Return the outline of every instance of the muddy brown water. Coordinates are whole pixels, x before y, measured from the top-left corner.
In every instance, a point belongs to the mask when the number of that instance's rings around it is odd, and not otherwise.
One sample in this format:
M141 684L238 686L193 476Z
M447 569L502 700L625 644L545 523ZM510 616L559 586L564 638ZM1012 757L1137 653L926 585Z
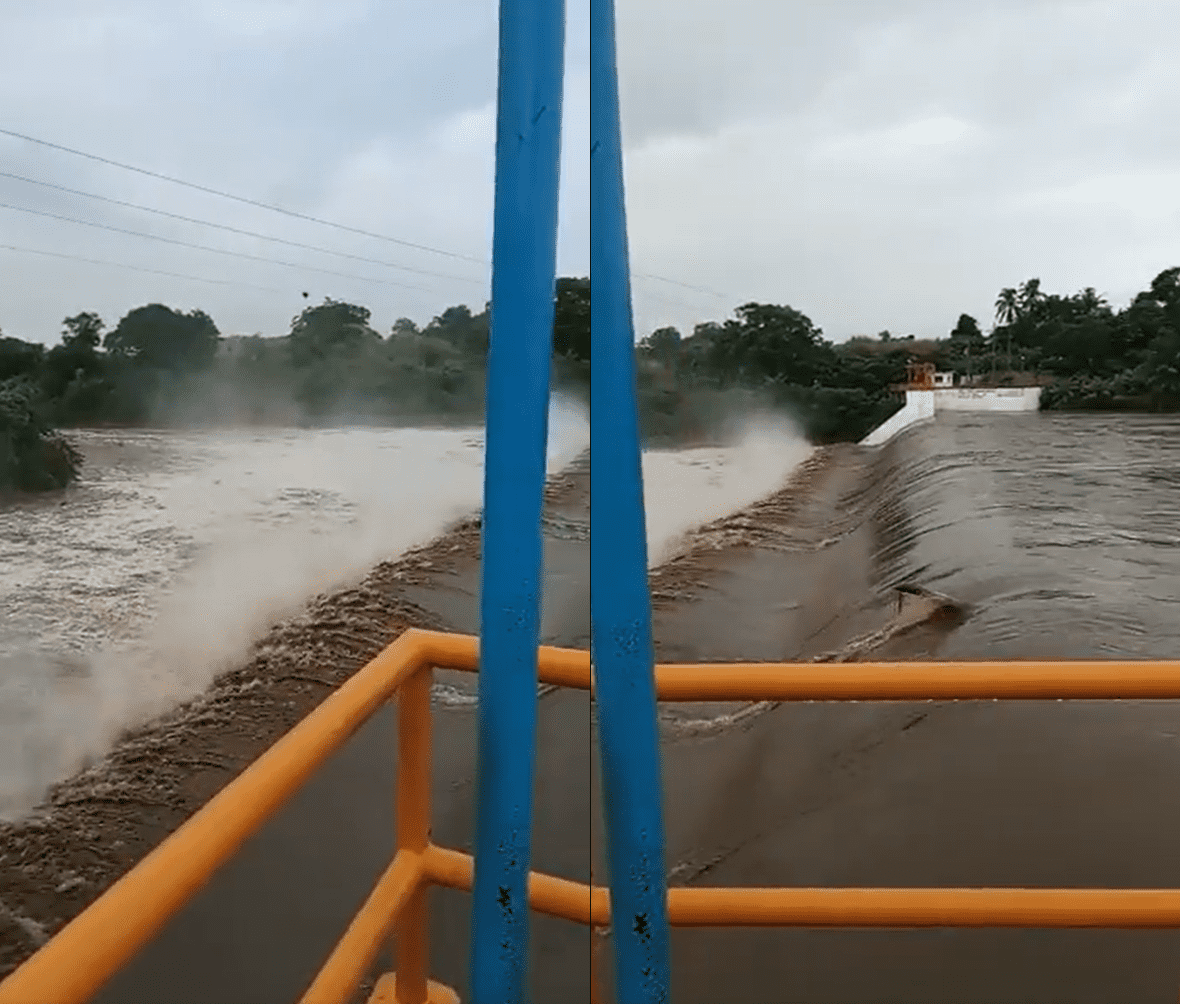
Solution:
M462 523L421 549L379 565L358 584L325 592L301 612L291 597L351 576L374 557L425 536L479 499L478 431L348 430L340 433L182 434L131 432L82 433L91 463L83 483L55 498L30 500L6 511L1 534L13 558L1 591L10 656L5 677L8 753L0 758L1 793L15 819L0 823L0 974L19 963L406 626L477 631L479 524ZM378 715L104 990L99 1001L288 1000L299 995L389 859L395 762L389 714ZM537 867L589 879L589 707L586 694L546 693L539 720ZM543 640L582 648L589 644L588 479L584 458L552 481L548 492ZM471 848L475 713L473 676L439 671L436 691L435 839L452 847ZM539 999L580 999L588 988L590 932L576 926L536 917L532 945ZM723 511L773 485L801 453L794 442L774 474L759 462L758 478L735 489L723 477L733 451L708 449L651 458L655 474L689 465L677 484L699 485L703 513ZM432 931L433 974L465 990L468 896L438 890ZM692 507L680 496L666 509L655 492L655 534L669 539L691 524ZM161 688L160 703L195 692L193 699L144 724L143 683ZM158 591L173 586L174 610L206 613L190 632L154 607ZM374 486L372 471L383 465L413 476ZM70 775L70 762L86 752L101 754L80 774ZM132 730L105 756L100 748L128 723ZM282 602L277 608L256 604L258 591ZM32 815L27 811L48 782L50 789ZM263 623L283 611L288 616L268 631ZM232 667L201 689L220 663ZM95 572L95 550L112 557ZM190 573L174 586L178 565ZM136 651L136 629L148 636Z
M664 658L717 660L810 658L838 651L889 622L896 584L918 583L963 601L967 619L895 634L874 650L874 658L1016 659L1025 658L1173 659L1180 651L1180 422L1171 417L1034 415L958 417L907 433L878 453L843 447L819 473L781 538L700 555L689 577L708 583L696 600L659 609L655 629ZM666 708L663 765L670 882L697 885L937 886L960 885L1168 887L1180 886L1180 709L1175 702L801 703L772 707L736 727L712 732L683 727L693 709ZM673 1000L687 1004L714 1002L1175 1001L1180 987L1180 933L1147 931L935 930L927 931L688 930L673 932Z
M906 434L880 452L838 446L805 463L791 489L736 518L723 519L686 542L686 554L652 574L658 656L665 661L836 658L1169 658L1178 652L1180 421L1150 416L958 416ZM1173 848L1180 821L1180 711L1173 702L968 702L678 706L661 708L669 882L698 885L1031 885L1180 886ZM388 858L392 831L392 723L379 715L99 999L107 1001L287 1000L296 997ZM808 1001L1174 1001L1180 988L1180 937L1171 932L690 930L674 932L672 1001L696 1004ZM534 867L575 878L605 880L592 707L583 695L558 692L541 699ZM441 674L436 747L435 839L470 848L474 750L470 681ZM584 646L588 632L585 542L577 538L586 496L571 500L550 527L545 634L550 641ZM587 1000L593 943L610 998L610 940L556 920L533 918L533 985L537 1002ZM390 596L453 628L470 630L478 608L476 555L458 551L453 560L380 580ZM467 897L439 889L432 894L432 972L466 993ZM964 603L965 619L896 630L896 585L929 587ZM291 868L321 882L290 883Z

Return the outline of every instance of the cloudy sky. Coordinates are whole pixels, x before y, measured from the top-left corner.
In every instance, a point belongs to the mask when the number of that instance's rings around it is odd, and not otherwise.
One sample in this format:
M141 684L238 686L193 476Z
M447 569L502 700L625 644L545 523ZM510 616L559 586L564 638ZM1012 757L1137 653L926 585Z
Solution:
M189 0L169 4L152 0L7 0L0 4L0 128L441 251L432 253L301 221L0 134L0 172L368 259L360 261L185 222L0 176L0 203L323 270L300 269L202 251L0 207L0 244L191 276L186 279L0 249L0 327L5 334L52 343L59 337L63 317L93 309L111 324L133 307L155 300L184 310L200 307L211 314L223 333L284 334L300 309L329 295L368 305L376 327L384 332L402 315L423 323L453 303L482 308L488 294L493 183L497 34L497 0ZM559 268L562 273L588 273L588 5L574 3L569 9Z
M990 323L997 290L1036 276L1048 291L1073 292L1090 284L1121 305L1166 267L1180 265L1180 72L1172 41L1180 37L1180 4L1162 2L1055 3L1032 0L851 3L749 0L618 0L621 85L634 268L717 290L723 299L666 285L653 290L670 302L653 306L652 290L637 282L638 327L668 321L684 326L716 302L723 311L746 300L787 303L808 314L833 340L882 330L931 336L946 334L962 311Z
M997 290L1036 275L1048 291L1071 292L1091 284L1118 306L1180 258L1180 69L1169 40L1180 37L1180 8L1171 3L934 2L735 0L617 0L624 136L636 319L639 335L668 322L686 331L749 300L790 304L808 314L834 341L862 333L944 334L964 310L989 323ZM0 207L0 244L179 274L181 278L58 257L0 250L0 328L6 334L53 343L67 314L96 309L109 323L146 301L208 310L224 333L281 334L304 304L332 296L366 304L383 332L401 315L423 322L453 302L481 306L488 294L496 65L496 0L188 0L184 3L9 1L0 6L0 128L434 249L430 252L297 220L0 134L0 172L341 253L331 256L0 176L0 204L304 266L237 258ZM588 272L588 3L569 0L560 272Z

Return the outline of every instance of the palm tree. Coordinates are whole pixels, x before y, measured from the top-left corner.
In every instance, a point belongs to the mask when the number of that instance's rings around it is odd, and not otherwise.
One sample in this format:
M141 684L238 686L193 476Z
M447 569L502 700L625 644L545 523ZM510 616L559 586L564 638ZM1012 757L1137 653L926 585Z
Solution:
M1086 287L1075 299L1082 313L1088 316L1096 313L1108 305L1103 297L1097 293L1093 287Z
M1021 305L1016 288L1003 288L1000 293L995 303L996 319L1000 325L1008 325L1017 320L1021 313Z
M1040 278L1032 278L1023 283L1020 288L1019 295L1021 314L1028 317L1033 314L1038 306L1044 299L1044 294L1040 292Z
M1022 317L1022 302L1016 288L1004 288L1000 292L995 303L996 319L999 325L1007 329L1008 339L1008 359L1009 369L1011 369L1011 335L1012 325ZM993 375L995 368L995 352L993 344Z
M1022 284L1019 291L1020 315L1017 327L1021 330L1027 345L1032 333L1023 329L1027 326L1019 322L1027 321L1033 326L1038 320L1043 319L1046 296L1040 289L1041 280L1037 278L1030 278ZM1009 356L1011 360L1011 332L1009 338Z

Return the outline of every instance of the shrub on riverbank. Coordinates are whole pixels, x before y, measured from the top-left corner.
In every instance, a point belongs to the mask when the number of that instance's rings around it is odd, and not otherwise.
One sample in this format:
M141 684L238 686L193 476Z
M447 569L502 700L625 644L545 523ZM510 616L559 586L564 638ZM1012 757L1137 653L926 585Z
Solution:
M82 459L79 453L64 439L53 431L40 417L35 406L36 386L21 376L0 381L0 491L38 491L62 488L75 479Z
M639 398L640 425L645 442L651 446L670 447L727 441L749 417L778 413L789 419L810 442L818 444L846 441L857 442L900 408L903 402L900 395L888 393L872 394L862 389L819 386L808 387L771 381L758 388L737 386L723 388L695 387L676 389L641 386Z
M87 311L64 320L60 344L47 349L42 344L0 337L0 380L19 376L35 387L39 415L58 427L105 425L203 426L210 425L468 424L482 422L490 319L488 306L474 314L466 305L449 307L421 328L407 317L397 320L386 335L373 329L368 307L329 299L298 314L284 337L222 336L213 319L199 309L184 313L157 303L133 309L109 332L100 316ZM561 278L556 285L554 332L554 389L587 397L589 361L589 279Z

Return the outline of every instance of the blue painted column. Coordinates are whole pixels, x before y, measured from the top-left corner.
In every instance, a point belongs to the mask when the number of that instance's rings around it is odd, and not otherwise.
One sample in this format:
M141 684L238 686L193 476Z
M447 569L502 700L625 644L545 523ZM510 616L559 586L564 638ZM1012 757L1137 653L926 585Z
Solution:
M491 320L488 360L479 691L478 780L470 990L474 1004L517 1004L527 999L528 934L527 877L530 865L536 722L537 659L543 555L541 521L546 464L547 420L554 306L565 0L501 0Z
M591 0L591 188L592 356L591 417L592 464L591 539L593 656L611 885L612 920L618 1000L630 1004L667 1001L670 977L661 785L654 677L654 663L639 433L617 81L613 0Z

